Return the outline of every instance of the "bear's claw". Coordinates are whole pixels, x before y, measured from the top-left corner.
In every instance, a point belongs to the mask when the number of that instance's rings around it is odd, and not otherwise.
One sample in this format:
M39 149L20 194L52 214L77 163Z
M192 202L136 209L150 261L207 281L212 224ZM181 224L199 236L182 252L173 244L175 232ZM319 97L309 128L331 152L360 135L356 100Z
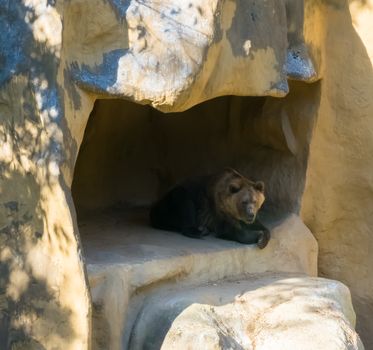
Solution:
M266 247L270 239L270 231L265 230L264 232L263 230L258 240L257 245L260 249L262 249Z

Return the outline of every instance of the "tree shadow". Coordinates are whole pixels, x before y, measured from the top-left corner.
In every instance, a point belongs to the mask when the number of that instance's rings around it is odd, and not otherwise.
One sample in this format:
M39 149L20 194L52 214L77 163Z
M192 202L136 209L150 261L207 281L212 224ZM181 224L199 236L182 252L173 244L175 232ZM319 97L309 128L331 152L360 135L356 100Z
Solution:
M65 123L63 105L63 93L57 83L58 57L59 45L42 36L46 32L38 31L39 17L52 15L58 29L58 13L52 0L47 5L36 7L24 5L21 1L1 1L0 6L0 24L3 29L0 35L0 145L1 149L0 164L0 348L5 349L48 349L52 345L61 348L75 341L88 343L88 327L83 335L77 328L79 317L72 303L66 301L66 289L81 284L80 294L75 297L81 300L86 287L83 274L78 272L75 280L68 275L80 271L82 263L78 254L76 231L72 231L71 226L63 221L62 217L69 218L73 207L71 196L60 171L62 164L71 157L74 143ZM70 270L72 259L76 265ZM64 208L63 212L55 213L60 208Z

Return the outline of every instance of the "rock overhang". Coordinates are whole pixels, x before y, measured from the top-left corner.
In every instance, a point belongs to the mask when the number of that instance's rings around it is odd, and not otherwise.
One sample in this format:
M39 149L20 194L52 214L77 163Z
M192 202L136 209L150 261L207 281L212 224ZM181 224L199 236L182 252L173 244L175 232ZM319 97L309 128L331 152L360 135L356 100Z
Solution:
M105 26L100 17L93 15L89 20L82 18L83 23L70 21L73 28L67 28L63 35L65 45L74 49L65 50L66 70L80 88L101 97L124 98L143 104L149 104L164 112L183 111L197 104L215 97L226 95L284 97L288 92L288 79L312 82L319 78L315 70L303 37L303 1L267 1L259 4L254 1L209 1L193 0L182 3L169 0L164 2L148 1L129 1L124 4L113 1L104 2L96 1L96 8L105 13ZM92 2L80 1L66 5L65 16L73 18L91 10ZM102 44L98 48L97 40Z

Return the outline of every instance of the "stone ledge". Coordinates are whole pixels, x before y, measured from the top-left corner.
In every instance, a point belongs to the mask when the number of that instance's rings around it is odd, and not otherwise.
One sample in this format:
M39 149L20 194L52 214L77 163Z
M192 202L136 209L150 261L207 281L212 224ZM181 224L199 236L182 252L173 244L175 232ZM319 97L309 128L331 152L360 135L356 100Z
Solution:
M80 229L87 263L87 267L93 302L96 313L94 319L98 328L105 327L107 340L111 345L110 349L119 349L123 333L129 334L129 329L137 316L142 298L158 288L168 286L201 284L238 276L249 273L279 272L298 273L315 276L317 272L317 244L311 233L297 215L291 215L279 221L268 223L272 230L272 238L268 246L263 251L255 246L248 246L233 242L212 238L201 240L190 239L179 234L151 229L147 223L147 213L143 211L135 211L122 215L107 215L81 221ZM104 336L100 333L101 342Z

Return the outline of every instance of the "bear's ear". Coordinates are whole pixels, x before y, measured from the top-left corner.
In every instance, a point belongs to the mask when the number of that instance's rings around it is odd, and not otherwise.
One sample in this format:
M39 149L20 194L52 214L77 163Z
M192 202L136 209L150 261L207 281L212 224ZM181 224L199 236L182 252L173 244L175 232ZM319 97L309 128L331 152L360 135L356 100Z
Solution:
M234 173L235 171L233 168L229 167L225 167L224 170L225 173Z
M262 192L264 192L264 183L262 181L258 181L254 184L254 188L259 191Z
M224 167L224 172L227 174L233 175L235 177L242 177L242 175L236 170L230 167L226 167L225 169Z

